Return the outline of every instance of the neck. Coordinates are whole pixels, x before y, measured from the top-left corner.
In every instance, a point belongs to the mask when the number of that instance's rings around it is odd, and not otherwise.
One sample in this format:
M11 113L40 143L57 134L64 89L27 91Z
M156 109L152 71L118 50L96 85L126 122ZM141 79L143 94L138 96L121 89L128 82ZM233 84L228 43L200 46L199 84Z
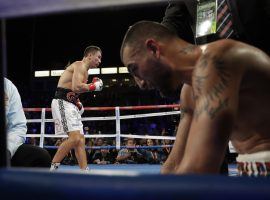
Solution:
M199 46L188 43L182 40L178 40L174 50L175 54L174 63L174 67L176 72L175 74L181 79L177 79L181 81L179 84L184 84L182 83L191 84L191 79L194 68L200 56L201 56L202 50Z
M88 71L91 67L90 62L87 58L84 57L82 60L82 61L84 64L84 65Z

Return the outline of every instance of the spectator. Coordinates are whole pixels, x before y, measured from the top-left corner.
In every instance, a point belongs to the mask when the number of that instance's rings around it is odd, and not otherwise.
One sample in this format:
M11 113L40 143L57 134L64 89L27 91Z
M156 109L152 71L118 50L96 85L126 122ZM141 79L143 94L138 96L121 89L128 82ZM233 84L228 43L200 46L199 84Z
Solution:
M153 164L160 164L161 162L161 155L160 151L156 148L150 148L146 150L146 159L148 163ZM153 146L155 145L153 140L151 139L147 139L147 146Z
M135 148L135 144L134 139L130 138L129 138L126 143L127 148L121 149L118 153L117 158L116 156L116 161L119 163L136 164L140 162L142 162L143 158L143 154L139 153L137 149Z
M101 150L97 152L96 151L94 155L93 156L93 162L94 164L98 164L102 165L114 163L115 159L116 158L112 156L109 149L105 147L106 148L101 148ZM103 146L105 146L108 144L103 144Z

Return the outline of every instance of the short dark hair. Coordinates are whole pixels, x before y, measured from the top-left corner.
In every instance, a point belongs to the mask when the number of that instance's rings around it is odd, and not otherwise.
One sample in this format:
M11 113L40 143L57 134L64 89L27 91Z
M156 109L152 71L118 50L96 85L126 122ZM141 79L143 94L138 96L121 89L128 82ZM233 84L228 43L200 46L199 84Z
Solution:
M122 60L123 53L123 49L128 45L132 47L133 48L141 48L144 43L145 39L152 37L152 38L160 40L173 37L174 36L176 36L176 34L160 23L152 21L140 21L133 24L135 25L130 26L125 35L121 46L120 55L120 56Z
M94 46L93 45L86 47L86 48L84 52L84 57L85 57L90 53L94 53L98 51L100 51L102 53L101 49L97 46Z
M127 145L128 141L132 141L134 144L135 142L134 138L128 138L126 139L126 143Z

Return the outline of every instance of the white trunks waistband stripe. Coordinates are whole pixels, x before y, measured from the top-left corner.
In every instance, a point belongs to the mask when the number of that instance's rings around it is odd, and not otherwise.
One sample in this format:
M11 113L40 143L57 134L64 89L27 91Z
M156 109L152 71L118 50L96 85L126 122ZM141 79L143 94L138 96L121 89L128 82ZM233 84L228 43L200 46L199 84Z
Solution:
M270 151L261 151L263 152L258 152L250 154L239 154L237 158L236 157L237 162L270 162Z
M250 154L241 154L236 158L237 162L237 166L239 175L242 176L269 176L270 174L270 151L261 151L263 152L258 152Z

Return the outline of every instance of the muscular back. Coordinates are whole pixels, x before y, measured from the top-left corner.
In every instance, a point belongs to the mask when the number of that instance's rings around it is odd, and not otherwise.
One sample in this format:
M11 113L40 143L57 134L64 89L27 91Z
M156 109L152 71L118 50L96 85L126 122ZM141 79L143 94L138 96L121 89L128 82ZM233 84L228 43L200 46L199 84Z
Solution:
M232 142L235 147L239 153L251 153L266 150L270 150L270 103L270 92L269 88L270 80L270 61L269 57L257 49L251 47L245 53L246 55L241 62L245 69L243 73L242 78L240 85L239 92L239 100L237 114L233 131L231 137ZM243 53L245 50L240 50L240 53Z
M270 83L270 60L268 56L258 49L239 42L229 40L225 40L211 43L202 56L195 69L193 79L193 89L196 103L196 107L194 116L199 118L205 114L207 114L211 121L217 121L213 124L221 123L217 134L226 133L225 129L230 132L230 138L233 144L239 153L250 153L265 150L270 150L270 103L270 91L268 87ZM227 138L224 134L222 137ZM215 129L215 126L210 127Z
M270 61L267 55L257 49L242 43L230 40L224 40L208 44L198 60L193 71L192 76L191 88L193 95L194 105L190 104L192 112L192 119L188 133L184 150L184 154L178 172L201 172L213 172L217 173L222 161L226 148L230 139L239 153L251 153L266 150L270 150L270 104L266 103L270 101L270 92L267 88L270 82Z

